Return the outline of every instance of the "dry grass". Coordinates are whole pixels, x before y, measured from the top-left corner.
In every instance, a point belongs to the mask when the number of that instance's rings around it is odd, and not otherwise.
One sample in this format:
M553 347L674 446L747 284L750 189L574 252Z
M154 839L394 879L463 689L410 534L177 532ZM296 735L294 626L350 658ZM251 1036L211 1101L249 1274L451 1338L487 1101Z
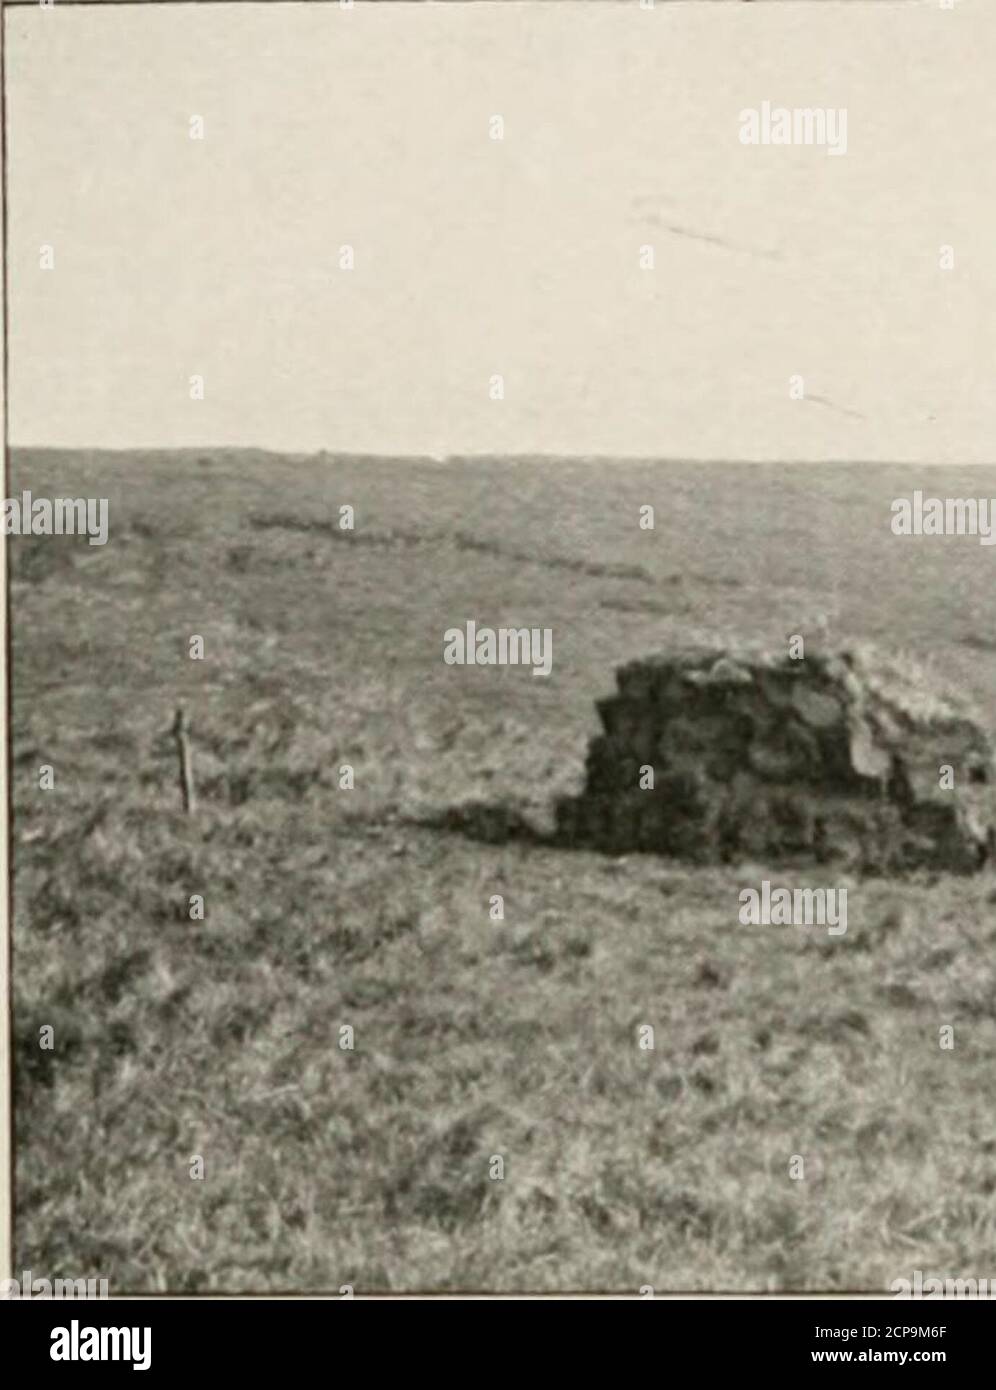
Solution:
M111 496L111 541L104 551L73 540L13 544L17 1269L107 1277L121 1289L609 1289L884 1288L914 1268L985 1277L994 1239L991 1079L996 1030L992 878L850 882L846 937L813 929L739 926L738 891L765 878L795 882L763 865L697 872L645 856L621 860L521 846L485 846L411 822L461 799L554 793L578 776L596 695L611 689L614 662L713 624L779 638L822 608L859 637L891 636L952 664L991 708L996 662L967 643L988 596L984 549L947 551L958 601L898 543L881 542L868 475L821 495L819 526L807 521L805 488L761 481L749 512L730 473L706 496L695 473L634 465L612 483L584 467L443 470L346 461L331 467L254 457L16 458L14 488ZM554 676L442 667L442 630L467 620L554 627ZM203 809L194 820L180 815L167 727L179 697L191 713ZM335 539L326 521L340 501L357 506L357 537ZM631 514L643 500L658 504L658 533L640 536ZM186 658L191 633L205 635L207 661ZM56 766L56 790L38 790L40 763ZM338 790L342 762L356 766L356 791ZM205 896L205 921L189 920L189 894ZM639 1050L639 1025L655 1027L655 1050ZM55 1052L38 1049L42 1025L55 1026ZM941 1025L955 1025L955 1050L938 1048ZM505 896L505 921L488 918L493 893ZM805 1181L788 1178L792 1154L806 1159ZM205 1157L205 1181L189 1179L191 1155ZM504 1180L488 1179L491 1155L504 1156ZM343 1024L355 1029L355 1051L337 1046ZM996 493L980 470L971 491ZM772 523L765 486L783 509Z

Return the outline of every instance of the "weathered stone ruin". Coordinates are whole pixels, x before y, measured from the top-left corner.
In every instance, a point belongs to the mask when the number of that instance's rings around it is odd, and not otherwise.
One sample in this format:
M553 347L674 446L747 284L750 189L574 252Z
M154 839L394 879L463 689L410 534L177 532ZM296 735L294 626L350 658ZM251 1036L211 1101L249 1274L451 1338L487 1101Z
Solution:
M559 801L556 840L613 852L646 851L704 862L832 862L867 871L893 871L923 866L962 872L976 870L994 850L994 746L968 707L928 688L926 676L906 664L866 649L810 654L799 660L753 651L698 648L631 662L617 671L617 693L596 705L605 732L590 743L583 793Z

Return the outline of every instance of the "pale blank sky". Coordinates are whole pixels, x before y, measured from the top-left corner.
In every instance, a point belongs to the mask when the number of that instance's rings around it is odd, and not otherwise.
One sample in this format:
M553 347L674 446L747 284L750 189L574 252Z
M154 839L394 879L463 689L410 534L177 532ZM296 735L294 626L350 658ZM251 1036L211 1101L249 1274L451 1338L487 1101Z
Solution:
M513 451L791 459L993 460L996 435L996 200L993 195L996 7L966 0L951 13L932 5L666 5L647 12L632 5L154 6L7 10L11 442L60 445L258 445L277 449L433 453ZM848 108L848 154L837 159L816 148L742 147L739 111L763 103ZM40 244L55 246L55 271L39 270ZM804 376L807 401L789 400L791 374ZM354 246L356 270L338 269L340 244ZM955 270L938 269L939 246L955 246ZM189 376L205 376L205 400L189 400ZM491 374L505 376L505 400L488 399ZM639 248L654 246L656 269L640 271ZM189 139L190 115L204 117L206 139ZM492 114L505 121L503 142L488 138Z

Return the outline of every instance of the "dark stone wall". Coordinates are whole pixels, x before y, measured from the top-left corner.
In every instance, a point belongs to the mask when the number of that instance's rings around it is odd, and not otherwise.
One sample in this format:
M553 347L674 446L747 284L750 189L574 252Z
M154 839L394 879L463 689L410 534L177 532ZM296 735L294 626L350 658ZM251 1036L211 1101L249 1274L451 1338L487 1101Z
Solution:
M837 862L866 871L891 871L926 866L966 873L979 867L994 850L996 764L992 742L972 712L907 663L866 649L813 654L798 660L759 652L695 649L633 662L618 670L616 695L597 704L604 732L590 743L583 794L559 801L556 839L617 853L638 850L701 861ZM654 770L654 789L640 789L641 766ZM943 765L953 768L954 788L940 786Z

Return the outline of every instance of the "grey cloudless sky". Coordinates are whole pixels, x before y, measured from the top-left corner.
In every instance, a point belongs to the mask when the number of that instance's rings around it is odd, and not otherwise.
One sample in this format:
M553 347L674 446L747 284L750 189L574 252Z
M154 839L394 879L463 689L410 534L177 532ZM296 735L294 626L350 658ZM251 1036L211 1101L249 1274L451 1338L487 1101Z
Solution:
M995 212L996 6L966 0L951 13L934 4L665 5L647 11L634 4L310 5L31 7L6 11L11 442L59 445L230 445L401 453L520 452L807 459L992 460L996 430ZM740 110L774 105L847 108L848 153L740 144ZM802 375L806 399L789 399L792 375ZM954 270L939 268L941 246L954 247ZM41 246L54 247L55 269L40 269ZM191 376L204 377L204 400L190 399ZM351 246L356 268L340 270L340 247ZM205 139L189 138L193 115L203 118ZM504 378L504 400L491 400L492 376ZM490 139L492 116L504 121L504 140ZM640 269L641 247L650 246L655 268Z

